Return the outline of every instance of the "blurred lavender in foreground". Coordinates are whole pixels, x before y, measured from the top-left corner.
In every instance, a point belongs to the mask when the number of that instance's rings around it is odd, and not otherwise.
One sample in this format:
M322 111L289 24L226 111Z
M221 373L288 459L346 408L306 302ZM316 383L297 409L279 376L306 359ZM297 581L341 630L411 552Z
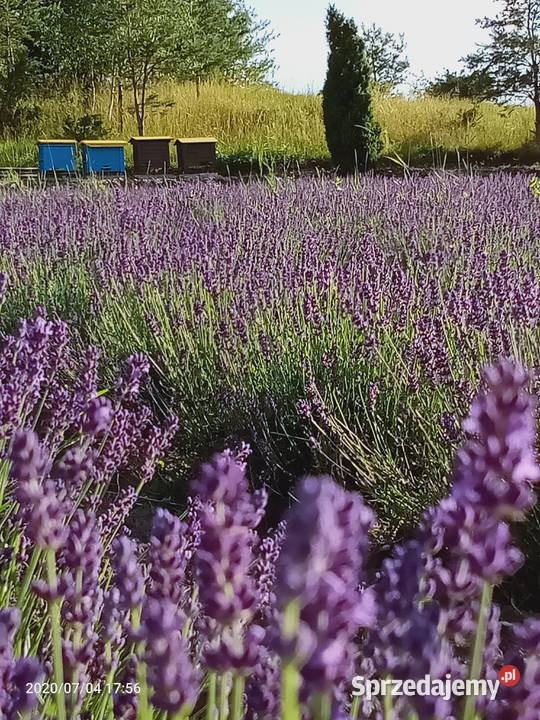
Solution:
M370 542L378 521L359 494L346 491L328 477L306 476L294 490L295 501L276 530L263 531L267 492L251 489L247 474L250 446L218 453L202 466L193 483L193 496L182 520L162 508L155 513L148 544L109 524L124 521L127 509L87 500L94 483L106 488L122 465L118 458L143 437L129 413L144 421L149 411L104 405L107 422L95 424L68 449L58 448L52 454L36 432L15 427L9 430L7 497L10 516L1 528L5 547L28 545L21 573L9 552L3 565L5 609L0 612L0 709L9 720L37 711L43 718L151 720L186 720L202 713L209 719L299 720L303 717L380 720L456 718L490 720L531 720L539 715L538 662L540 655L540 627L534 617L513 623L492 600L492 589L517 570L523 559L512 538L509 522L522 521L535 502L534 485L540 478L535 451L535 403L528 391L529 376L512 362L503 359L484 371L485 390L476 397L463 424L464 442L456 454L452 488L447 498L426 510L417 532L374 569ZM372 680L443 678L496 680L498 667L512 663L523 673L520 685L501 689L495 700L427 695L394 698L391 705L352 697L351 679L357 674ZM48 700L26 691L26 683L38 683L44 677L67 683L65 690ZM133 401L141 362L131 362L118 397ZM163 452L174 423L171 419L149 444ZM148 450L136 465L140 488L146 481L145 462L153 463L157 455ZM130 429L134 436L126 441L113 434ZM108 692L92 690L99 681L110 685ZM134 489L126 497L128 510L138 495ZM311 387L310 402L318 397Z

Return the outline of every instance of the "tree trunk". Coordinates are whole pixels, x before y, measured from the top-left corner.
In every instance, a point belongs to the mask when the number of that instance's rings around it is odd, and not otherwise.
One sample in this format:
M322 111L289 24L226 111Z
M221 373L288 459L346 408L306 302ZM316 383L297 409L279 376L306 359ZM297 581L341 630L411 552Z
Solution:
M138 133L140 137L144 136L144 107L137 107L137 123Z
M94 73L92 71L91 90L91 97L92 99L91 104L91 108L92 114L94 114L96 109L97 93L96 81Z
M140 118L139 129L141 137L144 135L144 129L146 110L146 101L147 85L147 81L144 77L141 90L141 94L139 114Z
M112 119L114 108L114 101L115 91L116 77L113 75L111 79L109 103L107 119L110 125Z
M540 145L540 98L535 100L535 140L536 144Z
M123 104L123 92L122 83L119 77L118 82L118 121L119 129L120 133L123 133L124 127Z
M139 101L138 89L137 84L135 78L132 81L132 87L134 107L136 116L137 126L139 136L144 136L144 107L141 107L141 103Z

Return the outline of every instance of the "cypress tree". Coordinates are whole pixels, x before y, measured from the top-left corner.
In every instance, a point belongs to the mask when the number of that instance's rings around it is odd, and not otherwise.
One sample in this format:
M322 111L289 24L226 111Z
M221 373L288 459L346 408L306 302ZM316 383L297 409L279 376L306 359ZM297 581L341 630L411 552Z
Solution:
M374 163L379 156L382 148L379 126L373 116L370 69L363 40L353 20L347 18L332 5L328 8L326 20L326 31L329 50L327 75L323 91L323 111L327 143L334 163L344 172L349 172L355 169L364 170Z

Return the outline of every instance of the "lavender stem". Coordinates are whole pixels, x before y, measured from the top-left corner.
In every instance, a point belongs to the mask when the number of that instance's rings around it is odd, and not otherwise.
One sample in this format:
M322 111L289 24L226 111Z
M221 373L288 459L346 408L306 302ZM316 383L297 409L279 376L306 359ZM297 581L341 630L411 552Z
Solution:
M58 720L66 720L66 715L65 698L63 686L64 678L63 670L62 645L60 619L60 599L54 598L49 605L51 628L53 659L53 669L55 681L58 687L58 693L56 697L56 705ZM57 588L56 565L56 552L52 549L47 549L46 557L47 561L47 573L49 586L53 589Z
M486 637L489 612L491 606L493 591L493 585L485 581L482 588L481 602L478 614L477 627L471 660L469 678L471 680L478 680L481 674ZM475 697L472 695L468 695L465 701L463 715L463 720L473 720L475 713Z

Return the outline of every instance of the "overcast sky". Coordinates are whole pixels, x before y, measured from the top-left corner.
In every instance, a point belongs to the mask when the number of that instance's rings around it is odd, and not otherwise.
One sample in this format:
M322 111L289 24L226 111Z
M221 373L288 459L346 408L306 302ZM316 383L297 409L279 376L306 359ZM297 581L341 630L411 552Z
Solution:
M474 22L476 18L495 15L498 5L494 0L335 0L336 6L346 14L353 17L359 25L375 23L394 33L403 32L408 45L407 52L411 65L411 72L418 75L423 72L430 78L445 68L458 69L460 58L475 48L475 43L486 38L483 32ZM325 41L324 18L328 2L324 0L248 0L247 4L253 7L260 18L268 19L279 36L273 43L278 68L275 79L282 88L293 91L320 90L324 81L327 54Z

